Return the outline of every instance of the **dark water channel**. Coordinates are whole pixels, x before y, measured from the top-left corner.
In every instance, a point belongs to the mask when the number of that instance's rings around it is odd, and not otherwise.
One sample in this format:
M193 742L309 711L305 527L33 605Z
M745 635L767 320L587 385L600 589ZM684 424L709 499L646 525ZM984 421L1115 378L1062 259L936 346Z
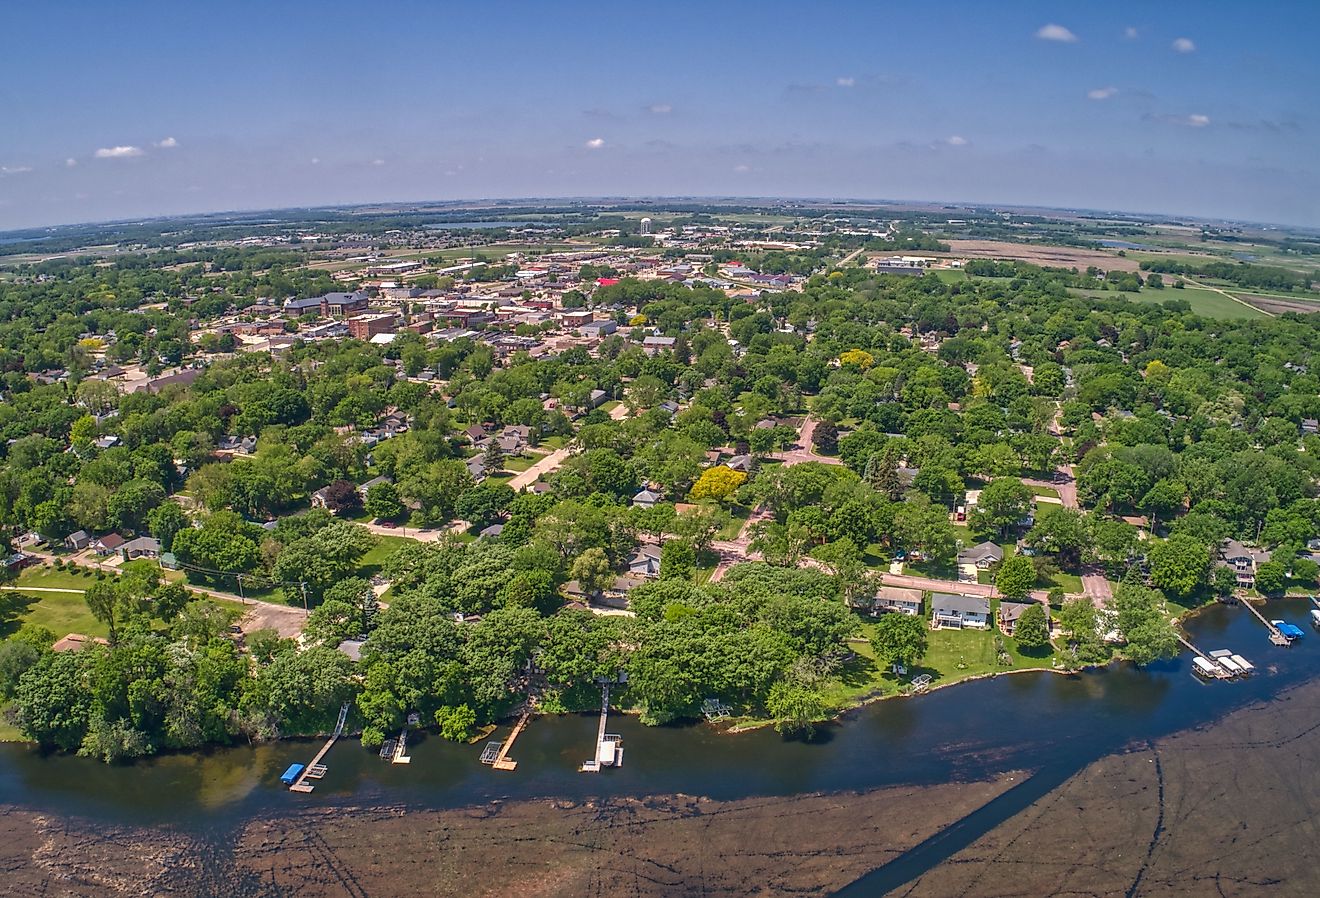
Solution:
M1190 638L1204 650L1228 648L1249 658L1258 668L1253 678L1204 684L1192 675L1189 655L1142 670L1124 664L1071 677L1048 674L1017 674L961 685L913 698L883 701L856 712L814 744L786 741L771 731L726 736L705 725L647 728L631 717L613 716L609 729L624 736L625 766L596 775L578 773L579 764L591 754L596 725L595 715L537 719L520 736L512 753L518 770L497 773L479 763L480 746L458 746L430 736L412 741L410 766L391 766L350 739L334 747L326 761L330 771L310 795L290 794L277 776L292 762L306 762L318 744L305 742L233 748L112 768L78 757L46 756L20 745L0 745L0 802L50 813L128 824L168 824L222 841L247 819L309 806L345 807L396 804L419 808L449 808L491 800L680 793L726 799L980 779L1008 770L1038 770L1042 773L888 867L888 877L917 872L1013 814L1039 790L1058 783L1097 758L1136 743L1209 722L1244 705L1264 701L1320 673L1320 635L1307 624L1309 601L1272 602L1266 614L1302 625L1308 636L1286 650L1269 645L1262 625L1241 608L1211 608L1188 623ZM855 894L880 894L881 879L865 878L854 885Z

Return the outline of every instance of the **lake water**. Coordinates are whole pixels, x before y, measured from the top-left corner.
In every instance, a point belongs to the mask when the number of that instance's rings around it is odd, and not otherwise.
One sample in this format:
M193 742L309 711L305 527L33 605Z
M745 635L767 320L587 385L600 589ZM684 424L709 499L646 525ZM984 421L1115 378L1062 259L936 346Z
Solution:
M1215 607L1189 622L1190 636L1202 649L1230 648L1256 663L1258 674L1243 681L1204 683L1192 676L1189 655L1142 670L1124 664L1071 677L1044 673L1020 674L960 685L913 698L883 701L858 711L813 744L786 741L770 730L730 736L703 725L647 728L631 717L613 716L609 729L624 736L625 766L594 775L577 772L591 751L596 729L595 714L533 720L514 746L517 771L498 773L478 763L481 746L457 745L424 735L410 746L411 765L391 766L349 739L336 745L325 761L330 770L311 795L289 794L277 778L290 763L307 761L318 743L284 743L157 758L130 766L112 767L81 758L44 755L20 744L0 746L0 803L123 824L159 824L220 835L252 818L299 807L395 804L420 808L458 807L495 799L684 793L722 799L980 779L1002 771L1045 767L1062 777L1131 743L1201 724L1315 677L1320 668L1320 636L1306 624L1308 636L1287 650L1271 646L1260 623L1241 608ZM1292 600L1272 603L1268 614L1305 624L1309 602Z
M1138 250L1157 251L1159 248L1141 244L1119 240L1106 239L1097 241L1100 245L1108 248L1112 248L1128 250Z

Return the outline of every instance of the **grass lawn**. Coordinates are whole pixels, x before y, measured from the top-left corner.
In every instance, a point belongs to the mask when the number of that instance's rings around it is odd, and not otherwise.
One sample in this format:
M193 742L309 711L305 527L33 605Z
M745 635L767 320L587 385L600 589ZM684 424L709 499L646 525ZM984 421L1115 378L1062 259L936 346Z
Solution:
M552 451L564 448L567 444L569 438L562 435L553 435L539 440L538 448Z
M1167 287L1163 289L1152 289L1144 288L1138 293L1070 288L1070 292L1079 295L1105 299L1123 298L1134 302L1159 304L1169 300L1178 299L1186 300L1194 313L1207 317L1224 319L1264 317L1263 313L1215 291L1191 286L1181 289Z
M368 579L380 572L385 561L397 550L408 545L416 544L418 541L409 537L401 536L376 535L376 545L364 555L359 564L357 576Z
M928 276L934 276L943 283L949 284L962 282L968 279L966 272L960 269L934 269L927 272Z
M750 515L750 509L742 506L733 506L730 510L730 521L718 531L715 538L719 540L731 540L736 539L742 527Z
M1058 499L1060 496L1059 491L1051 487L1036 485L1028 485L1028 488L1032 491L1033 495L1040 497L1040 496Z
M849 646L858 656L840 671L839 682L827 690L827 698L837 706L844 707L869 698L899 693L911 676L925 673L932 676L934 684L945 685L970 677L1019 669L1050 667L1054 656L1050 650L1034 655L1024 655L1014 640L992 631L943 629L928 632L928 650L926 656L901 680L886 668L882 670L869 641L876 623L866 619L862 624L863 641L853 641ZM995 635L1000 637L1013 662L1007 666L998 665Z
M73 593L26 592L6 590L0 593L0 636L8 637L28 622L48 628L59 638L74 632L94 636L108 636L108 629L90 613L81 594Z
M521 457L513 458L506 458L503 466L505 471L522 472L527 470L544 456L540 456L536 458Z
M58 570L45 565L26 567L20 574L14 585L36 587L86 589L89 584L96 582L95 574L90 570L84 569L86 573Z

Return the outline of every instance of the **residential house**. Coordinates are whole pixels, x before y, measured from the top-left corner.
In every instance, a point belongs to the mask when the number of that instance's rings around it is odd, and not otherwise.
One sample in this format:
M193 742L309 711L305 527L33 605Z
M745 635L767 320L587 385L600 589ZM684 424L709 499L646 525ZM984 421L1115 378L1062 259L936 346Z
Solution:
M119 550L126 542L125 538L117 533L108 533L107 535L92 539L89 545L100 554L107 555L113 554Z
M990 625L990 602L987 598L943 593L932 593L931 599L932 617L932 627L937 628L949 628L960 629L965 628L988 629Z
M650 578L659 577L661 562L661 550L658 545L650 544L642 544L628 561L629 572L633 575Z
M1014 635L1017 623L1023 612L1037 603L1026 603L1007 601L1000 601L998 612L998 626L1005 635L1010 637Z
M384 484L393 484L392 478L387 475L380 475L363 483L358 486L358 491L364 498L372 487Z
M1303 434L1315 434L1320 433L1320 420L1312 418L1302 419L1301 426L1301 430Z
M751 455L735 455L728 460L725 465L732 470L750 474L754 465L754 461Z
M899 613L915 616L921 614L923 601L922 591L918 589L882 586L876 592L871 604L874 613Z
M632 506L639 507L648 509L654 507L657 503L661 501L661 496L657 493L649 489L641 489L632 499Z
M141 558L155 559L159 557L161 552L161 545L158 539L148 536L140 536L122 543L118 550L125 562Z
M995 564L1003 561L1003 549L993 542L986 541L974 546L961 550L957 556L957 564L962 565L971 565L980 570L987 570Z
M653 355L665 350L672 350L676 342L676 338L664 336L652 335L644 337L642 344L644 352L648 355Z
M500 523L494 523L482 529L478 534L478 539L487 539L499 537L504 528L504 524Z
M1233 539L1226 539L1220 546L1220 566L1229 568L1235 572L1238 588L1251 589L1255 584L1255 574L1259 566L1270 561L1272 555L1269 551L1257 548L1249 547Z
M313 508L327 508L327 499L329 488L328 486L317 490L310 495L310 503Z
M64 546L73 551L80 551L88 547L91 541L91 536L84 530L79 530L66 536L63 542Z
M469 458L465 460L465 465L472 477L478 481L484 479L487 473L487 468L484 460L484 456L480 454Z
M52 651L57 652L79 651L91 645L109 645L108 640L100 637L93 637L76 633L70 633L52 645Z

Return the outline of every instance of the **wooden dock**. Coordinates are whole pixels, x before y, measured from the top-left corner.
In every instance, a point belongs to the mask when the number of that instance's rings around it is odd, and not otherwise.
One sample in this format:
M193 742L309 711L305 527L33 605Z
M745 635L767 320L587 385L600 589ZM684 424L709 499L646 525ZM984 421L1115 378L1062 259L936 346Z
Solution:
M498 770L515 770L518 762L507 757L515 741L530 720L531 711L528 707L522 713L509 736L500 746L491 763L492 768Z
M608 717L610 685L607 681L603 686L603 694L596 741L592 758L581 765L580 772L599 772L602 766L622 766L622 755L621 736L606 733ZM602 748L607 742L611 744L608 752Z
M1291 639L1285 635L1272 623L1243 595L1240 603L1244 606L1266 627L1269 632L1269 639L1272 644L1280 646L1289 646L1291 643Z
M313 779L321 779L328 770L321 762L343 732L350 703L345 702L341 707L337 723L334 731L327 741L299 776L289 787L290 791L304 793L311 793L315 787L306 780Z

